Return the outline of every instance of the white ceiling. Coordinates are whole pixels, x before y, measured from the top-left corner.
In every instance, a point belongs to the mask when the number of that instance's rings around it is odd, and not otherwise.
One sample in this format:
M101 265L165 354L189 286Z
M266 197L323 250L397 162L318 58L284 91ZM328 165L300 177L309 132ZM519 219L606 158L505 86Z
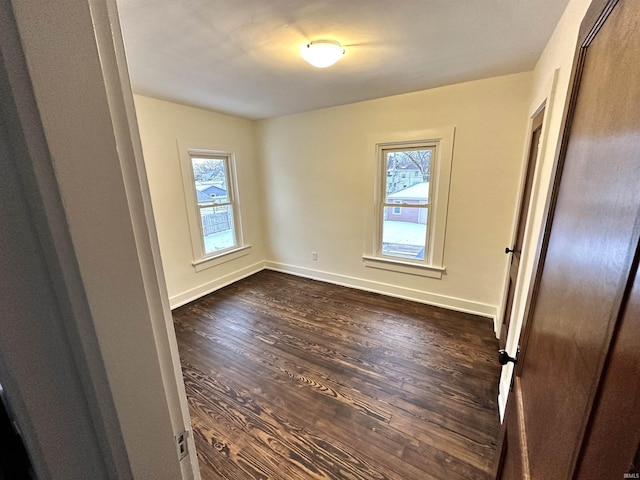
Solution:
M134 92L253 119L283 115L501 75L532 70L569 0L144 0L117 0ZM335 39L345 47L346 53L340 62L326 69L313 68L300 58L299 49L302 44L319 39Z

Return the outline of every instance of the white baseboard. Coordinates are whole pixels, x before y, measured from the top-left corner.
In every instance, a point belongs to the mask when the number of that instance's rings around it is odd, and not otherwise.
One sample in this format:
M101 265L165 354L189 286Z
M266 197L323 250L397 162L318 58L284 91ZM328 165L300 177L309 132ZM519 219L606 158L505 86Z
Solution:
M256 263L226 275L222 277L177 295L170 297L170 308L174 309L251 275L265 269L281 272L343 286L413 301L462 312L491 318L495 324L497 308L495 306L453 297L446 296L375 281L318 270L270 261Z
M496 316L492 319L494 320L493 322L494 332L496 339L500 339L500 335L501 325L499 325L499 319L503 318L502 317L502 314L498 315L497 313Z
M241 269L182 293L169 298L170 306L172 310L197 299L231 284L244 278L259 272L265 268L265 262L261 261Z
M453 297L445 296L370 280L301 267L275 262L265 261L265 269L286 273L339 285L418 302L457 311L488 317L495 323L497 310L496 306L481 303Z

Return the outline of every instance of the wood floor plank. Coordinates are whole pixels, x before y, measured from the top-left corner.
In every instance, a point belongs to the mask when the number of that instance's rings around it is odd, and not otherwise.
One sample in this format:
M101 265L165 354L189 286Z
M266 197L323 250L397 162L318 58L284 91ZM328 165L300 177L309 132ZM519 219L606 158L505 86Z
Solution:
M367 402L367 397L355 388L342 385L333 381L327 373L320 372L315 369L306 369L304 363L297 359L288 358L280 351L265 352L258 350L252 350L252 343L245 343L240 340L232 341L219 339L210 334L200 332L200 336L208 337L208 340L225 348L229 355L234 355L234 358L229 359L232 363L244 360L240 356L253 361L254 373L259 373L263 376L272 375L282 375L297 382L298 386L311 388L320 394L328 396L335 400L345 404L379 420L388 423L391 417L390 409L386 409L379 406L374 407ZM202 346L203 340L193 340Z
M303 402L311 401L317 409L319 403L330 405L335 409L344 406L350 412L357 412L371 417L376 420L387 423L389 422L391 415L380 409L376 410L368 405L348 397L349 393L342 393L338 390L321 388L319 384L302 375L293 374L282 368L266 368L260 360L247 367L243 365L243 358L231 352L227 352L225 374L232 377L247 390L254 392L271 393L273 402L278 400L284 390L287 394L287 398ZM204 352L204 357L197 352L186 352L182 355L184 360L196 363L207 368L213 373L217 366ZM252 382L251 378L255 375L259 376L261 383Z
M499 426L496 402L499 367L496 360L497 342L488 319L265 270L174 311L174 320L202 478L245 479L378 479L403 480L488 478Z
M264 407L247 395L187 364L182 367L184 375L198 385L199 392L192 390L192 394L199 396L202 403L207 402L207 398L215 397L216 401L208 403L212 415L219 421L227 423L230 431L248 433L253 440L252 447L260 447L268 461L261 464L261 473L268 478L278 478L267 472L274 463L281 466L280 474L284 479L292 470L291 465L312 478L343 478L343 473L352 478L373 479L382 479L394 478L369 465L366 461L353 454L348 446L327 442L321 437L281 417L268 407ZM280 462L272 460L275 455L280 456ZM203 394L202 390L206 391L208 395Z

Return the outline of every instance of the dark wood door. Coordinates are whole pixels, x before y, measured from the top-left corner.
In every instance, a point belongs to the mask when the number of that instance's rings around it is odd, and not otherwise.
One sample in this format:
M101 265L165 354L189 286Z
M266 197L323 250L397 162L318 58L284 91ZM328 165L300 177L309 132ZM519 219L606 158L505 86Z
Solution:
M620 338L628 330L625 312L637 312L639 289L634 287L640 231L640 52L640 5L636 0L604 1L594 0L583 23L558 168L558 174L543 242L531 305L521 339L522 350L503 426L504 438L498 479L556 479L585 478L584 469L608 460L606 478L623 478L636 453L640 421L635 414L616 424L602 420L601 411L607 411L613 388L620 388L620 371L625 372L627 384L637 391L640 348L631 351ZM611 372L620 353L620 347L633 367ZM597 459L603 441L608 443L607 449L622 453L615 458ZM625 446L630 433L635 437ZM635 412L639 408L636 395Z
M544 109L534 117L532 124L530 145L525 176L524 187L522 195L515 235L514 246L505 248L505 253L511 255L508 282L507 296L500 333L500 348L504 349L506 345L507 334L509 328L517 278L520 266L521 255L531 196L533 180L538 153L544 116Z

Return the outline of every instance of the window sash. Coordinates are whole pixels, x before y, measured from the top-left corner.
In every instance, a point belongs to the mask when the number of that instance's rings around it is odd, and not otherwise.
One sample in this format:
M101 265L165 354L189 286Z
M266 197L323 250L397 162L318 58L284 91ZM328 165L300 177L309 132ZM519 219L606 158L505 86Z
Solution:
M430 205L420 204L390 204L386 203L382 205L382 210L379 220L380 225L378 236L378 242L376 250L376 256L381 257L421 264L428 261L429 249L429 228L431 213ZM392 242L385 242L385 223L390 221L400 223L411 223L417 226L422 225L424 229L424 235L419 237L418 243L411 243L406 241ZM408 209L415 209L418 220L422 215L419 210L424 211L425 223L419 222L405 222L396 218L406 216L406 212L402 211L397 214L392 209L396 207L404 207ZM412 255L406 251L402 253L393 254L389 253L392 249L389 244L395 244L399 249L398 251L416 249L416 254ZM387 208L391 208L390 215L387 214Z
M425 207L427 208L431 206L431 203L411 203L401 202L395 203L382 202L382 206L385 207L412 207L416 208Z
M231 249L238 247L238 241L236 233L235 222L232 205L221 206L220 203L206 206L202 205L199 209L200 217L200 226L202 233L202 246L205 259L212 255L217 255ZM218 235L214 245L212 235ZM211 210L211 213L206 212L204 216L202 213L206 210ZM226 211L215 211L221 209L222 207Z
M383 258L400 259L411 263L422 264L430 264L431 258L432 209L433 205L434 183L432 179L436 178L436 163L437 145L431 143L413 142L401 143L394 145L386 145L380 149L378 158L380 177L378 196L377 229L375 245L376 256ZM387 190L388 182L388 157L390 153L411 151L426 150L431 150L429 192L425 203L408 203L404 201L389 202ZM424 237L424 251L421 258L409 258L405 256L397 256L383 253L384 221L394 221L394 218L405 216L404 208L418 208L425 209L427 218ZM397 214L393 209L401 209Z
M429 162L429 178L433 178L434 169L436 161L436 150L437 146L431 143L410 142L406 143L402 143L395 145L387 145L381 148L379 152L380 156L381 178L383 185L381 190L383 199L387 199L388 196L387 189L389 185L389 156L393 154L414 151L430 151ZM415 164L409 163L411 169L398 168L396 163L393 172L402 181L409 181L413 178L419 177L422 178L422 170ZM430 180L428 195L426 201L431 203L433 191L432 184ZM413 175L407 174L410 170L414 171ZM411 186L415 185L415 183L408 185Z
M241 244L241 236L235 191L235 178L232 178L231 155L208 154L194 151L189 151L189 167L191 175L191 184L194 197L197 225L197 230L199 235L200 259L206 259L223 254L227 251L237 249ZM217 201L213 199L206 202L198 202L198 191L195 177L194 162L195 160L208 159L222 161L222 173L224 177L224 183L226 194L226 201ZM217 208L225 208L229 209L228 215L231 226L232 244L223 248L207 251L207 237L210 236L205 234L202 211L208 209L213 209L214 213Z

